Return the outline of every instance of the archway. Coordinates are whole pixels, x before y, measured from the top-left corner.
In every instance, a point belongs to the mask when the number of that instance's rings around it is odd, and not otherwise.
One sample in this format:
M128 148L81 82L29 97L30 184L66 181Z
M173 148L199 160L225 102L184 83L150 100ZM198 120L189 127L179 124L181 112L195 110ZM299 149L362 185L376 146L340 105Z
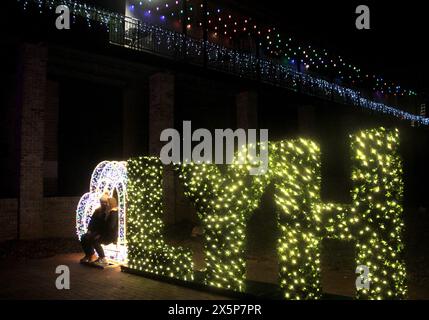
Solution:
M116 262L122 263L126 262L127 257L126 236L126 209L127 187L127 177L126 162L105 161L97 165L91 177L90 187L90 191L82 196L77 207L76 225L77 233L79 240L87 232L87 228L92 215L99 206L99 200L103 193L108 193L111 197L115 196L118 201L118 213L119 217L118 236L117 243L103 246L107 257Z

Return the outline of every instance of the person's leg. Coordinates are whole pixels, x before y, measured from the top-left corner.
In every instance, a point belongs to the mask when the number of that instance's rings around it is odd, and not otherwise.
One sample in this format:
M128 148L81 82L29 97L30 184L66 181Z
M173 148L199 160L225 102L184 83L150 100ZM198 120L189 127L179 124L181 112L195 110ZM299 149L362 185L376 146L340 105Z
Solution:
M92 235L86 234L82 236L81 241L82 246L83 250L84 251L86 256L89 257L93 255L94 253L93 240L91 236Z
M100 240L94 240L93 245L93 247L97 253L99 259L103 259L105 258L105 254Z
M81 239L81 243L85 256L82 260L81 258L81 262L89 262L94 254L93 240L91 235L89 234L84 234Z

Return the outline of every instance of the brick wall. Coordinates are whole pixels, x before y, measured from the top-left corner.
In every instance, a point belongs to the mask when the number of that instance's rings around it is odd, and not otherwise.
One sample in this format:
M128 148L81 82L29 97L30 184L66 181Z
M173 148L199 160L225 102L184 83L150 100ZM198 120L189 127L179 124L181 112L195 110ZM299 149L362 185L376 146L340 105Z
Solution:
M41 217L41 213L43 202L43 161L44 109L46 98L47 64L47 48L41 45L23 44L21 51L21 60L19 77L22 97L21 106L21 114L20 169L20 234L23 239L29 239L38 238L42 235L43 229Z
M258 129L258 96L256 92L251 92L245 91L237 94L236 99L237 123L236 122L237 128L246 130L251 129Z
M80 197L59 197L57 198L44 198L43 200L41 220L42 220L42 232L39 238L72 238L76 237L75 227L76 219L75 212ZM0 199L0 242L9 240L13 240L17 238L17 209L18 203L17 199Z
M44 153L43 157L44 163L43 169L44 187L44 196L56 196L58 193L58 145L59 105L59 87L58 82L47 80L47 93L44 114Z
M3 241L15 239L17 234L17 211L18 203L17 199L0 199L0 241Z
M44 238L72 238L76 237L76 231L75 227L76 219L76 208L80 197L60 197L56 198L44 198L42 218L43 222L43 232Z
M161 132L166 129L174 128L174 114L175 80L174 76L166 73L157 73L150 78L150 82L149 89L150 93L149 108L149 152L151 156L159 157L160 152L165 143L160 141ZM175 197L175 185L174 172L172 166L167 166L164 171L163 182L165 222L170 224L176 222L175 209L176 200Z

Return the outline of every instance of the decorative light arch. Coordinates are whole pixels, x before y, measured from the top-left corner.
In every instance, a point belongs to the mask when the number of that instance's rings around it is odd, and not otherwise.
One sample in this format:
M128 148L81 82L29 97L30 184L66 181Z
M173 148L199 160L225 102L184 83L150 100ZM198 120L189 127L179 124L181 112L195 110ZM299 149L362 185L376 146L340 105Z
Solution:
M77 207L76 228L79 239L87 232L87 228L92 215L99 206L99 198L106 192L113 197L115 190L118 198L118 212L119 216L118 237L117 243L103 246L106 256L117 262L125 262L127 258L126 235L126 209L127 187L127 175L126 162L104 161L99 164L92 173L90 185L90 191L82 196Z

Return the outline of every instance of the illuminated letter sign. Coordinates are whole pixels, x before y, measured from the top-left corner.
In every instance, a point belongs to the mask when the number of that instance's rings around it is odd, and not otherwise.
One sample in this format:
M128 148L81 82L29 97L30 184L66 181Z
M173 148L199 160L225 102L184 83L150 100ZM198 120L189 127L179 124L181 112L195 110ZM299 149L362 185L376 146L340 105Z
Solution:
M265 175L257 176L249 175L249 169L256 164L249 155L253 153L245 149L238 153L234 162L223 174L215 164L183 164L176 167L187 197L195 206L204 228L204 248L207 268L204 274L204 283L210 286L242 292L246 291L245 277L246 269L245 247L247 221L258 206L263 192L270 183L275 185L274 197L278 209L276 215L280 234L277 247L280 286L286 299L319 299L322 295L320 280L321 265L320 252L322 238L333 238L355 242L356 249L355 265L366 271L364 284L357 287L357 297L363 299L400 299L406 296L406 278L402 239L403 224L401 203L403 191L401 160L398 153L399 137L397 130L391 131L381 128L361 132L351 136L353 189L351 204L334 204L321 202L320 148L314 142L302 139L269 143L269 169ZM188 281L193 279L192 251L167 245L162 235L162 177L163 167L159 159L141 157L129 160L127 164L128 183L127 232L128 267L133 270L147 272Z

